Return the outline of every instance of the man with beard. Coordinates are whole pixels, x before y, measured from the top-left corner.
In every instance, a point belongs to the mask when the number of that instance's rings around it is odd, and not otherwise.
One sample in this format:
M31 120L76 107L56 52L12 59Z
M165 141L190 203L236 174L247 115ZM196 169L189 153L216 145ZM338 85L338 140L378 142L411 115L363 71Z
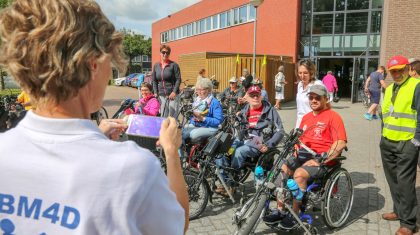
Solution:
M300 127L304 132L300 138L301 142L321 156L327 159L324 161L325 167L321 166L319 158L315 157L302 148L299 149L296 157L289 158L282 167L282 171L288 175L292 175L300 190L305 194L307 187L307 183L309 179L323 177L329 167L336 163L334 158L339 157L346 146L347 140L344 124L340 115L331 109L331 105L328 100L328 92L324 85L314 85L309 88L308 97L312 111L303 116ZM269 215L264 218L264 221L268 223L276 223L283 218L284 214L281 212L282 202L278 200L279 210L275 210ZM293 206L294 211L298 213L301 201L294 199Z
M409 76L409 63L408 59L402 56L395 56L388 61L388 70L394 82L386 90L382 107L383 123L382 136L380 144L380 148L383 166L385 174L391 193L393 204L393 212L381 214L383 219L393 221L399 220L400 227L395 234L400 235L411 235L416 228L416 215L417 209L416 188L415 190L417 161L419 152L418 148L420 145L420 111L420 95L419 80Z

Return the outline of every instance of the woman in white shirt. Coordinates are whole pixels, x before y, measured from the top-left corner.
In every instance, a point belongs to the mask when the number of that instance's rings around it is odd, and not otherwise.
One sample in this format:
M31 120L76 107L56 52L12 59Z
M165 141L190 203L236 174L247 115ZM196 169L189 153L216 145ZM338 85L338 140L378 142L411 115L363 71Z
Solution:
M284 73L284 67L282 64L278 69L278 73L275 77L275 91L276 89L275 97L276 101L275 108L280 109L281 109L281 100L285 99L284 98L284 88L287 83Z
M297 75L300 80L298 84L296 99L297 109L297 115L296 128L298 128L302 119L304 115L311 111L311 110L307 95L310 87L315 84L319 85L323 85L322 81L316 79L315 76L316 69L314 64L311 60L307 59L303 59L298 62L296 66L296 71Z

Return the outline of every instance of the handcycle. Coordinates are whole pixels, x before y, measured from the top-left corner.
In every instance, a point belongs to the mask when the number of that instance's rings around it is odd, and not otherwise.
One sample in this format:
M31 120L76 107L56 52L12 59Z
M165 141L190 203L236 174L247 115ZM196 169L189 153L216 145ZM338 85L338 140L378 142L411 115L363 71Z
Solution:
M194 167L186 167L184 171L184 175L188 188L190 207L190 220L194 219L200 216L204 211L207 205L208 201L212 202L213 191L217 188L215 183L219 182L227 193L232 203L237 203L232 194L229 192L226 180L230 181L232 185L239 188L241 193L241 198L244 198L244 182L257 165L269 170L274 160L273 156L279 153L276 148L272 148L258 156L246 158L244 165L238 169L232 168L223 164L217 164L216 161L229 156L228 151L232 145L234 138L232 134L222 130L221 129L217 135L209 139L206 145L200 148L195 150L195 155L190 155L187 163L191 166L191 162L195 163ZM228 179L223 179L222 170L225 175Z
M284 144L284 149L276 157L275 161L271 170L259 186L255 194L233 213L233 222L236 226L234 234L249 234L255 231L262 218L270 213L270 200L280 195L286 211L283 217L288 217L293 221L286 226L281 223L265 223L271 228L278 231L288 231L302 229L305 234L318 234L317 228L312 225L313 220L311 215L305 213L306 210L312 206L321 203L321 210L324 221L327 226L332 229L340 227L344 225L350 213L353 201L354 193L352 180L347 170L341 167L341 162L347 158L340 156L335 159L336 164L328 169L326 174L321 178L314 179L308 183L307 191L303 198L299 214L295 213L292 208L293 202L293 194L291 190L286 187L276 185L275 182L279 176L284 186L287 179L282 179L281 167L288 157L293 157L293 150L295 145L299 143L303 147L313 154L315 153L298 140L303 131L299 129L291 131ZM321 166L325 159L321 160Z

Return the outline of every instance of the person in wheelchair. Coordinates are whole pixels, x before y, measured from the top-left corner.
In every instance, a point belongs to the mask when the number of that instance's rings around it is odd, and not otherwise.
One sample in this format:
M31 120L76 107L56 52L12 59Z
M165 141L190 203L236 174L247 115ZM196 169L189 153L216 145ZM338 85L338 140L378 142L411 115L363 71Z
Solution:
M243 93L239 86L238 85L238 80L235 78L237 77L232 77L229 81L229 87L224 90L219 96L218 99L223 103L225 103L229 105L236 105L238 101L238 98L243 97Z
M235 140L233 146L236 147L235 151L230 162L230 166L235 169L240 169L244 165L246 158L257 157L266 152L271 148L276 147L280 142L284 136L284 131L281 119L277 111L267 102L263 100L260 87L258 86L251 86L247 91L246 97L247 103L238 115L237 118L240 124L246 127L247 134L240 134L239 138ZM222 171L221 171L226 183L229 187L230 193L233 194L235 190L234 189L232 183ZM220 185L215 192L224 195L228 195L224 187ZM216 163L219 165L224 165L228 164L228 158L224 157Z
M210 79L206 78L201 78L203 79L198 80L195 86L197 96L194 100L193 105L193 113L188 124L184 128L182 134L184 144L189 141L193 141L193 142L205 139L212 136L216 134L218 130L218 126L222 123L224 118L221 104L217 99L213 97L212 92L213 85Z
M136 114L141 114L149 116L157 116L159 113L160 108L160 104L158 100L154 95L153 92L153 88L151 84L146 82L142 82L140 87L141 95L142 98L140 100L131 106L133 107L127 107L124 112L127 115L135 113ZM122 105L126 105L126 104L131 102L133 100L131 99L126 99L120 104Z
M304 132L300 139L301 142L317 153L317 158L302 148L298 148L297 157L290 157L282 167L282 169L286 176L284 177L293 176L300 190L305 194L308 182L311 179L320 178L324 176L329 167L336 164L334 158L338 157L346 146L347 140L344 124L340 115L331 109L331 105L328 99L328 93L325 87L321 85L313 85L308 92L308 98L312 112L310 112L303 117L300 127ZM264 218L264 222L275 222L282 219L282 202L278 200L278 210L274 210L269 215ZM301 201L293 200L293 210L298 213ZM322 164L319 162L322 158L326 159Z

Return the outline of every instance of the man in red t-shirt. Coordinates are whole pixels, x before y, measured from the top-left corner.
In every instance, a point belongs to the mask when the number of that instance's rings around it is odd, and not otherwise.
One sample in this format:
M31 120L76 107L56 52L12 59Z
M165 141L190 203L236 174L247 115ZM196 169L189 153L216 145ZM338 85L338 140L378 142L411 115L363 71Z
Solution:
M313 85L308 92L308 97L312 111L304 116L299 127L304 131L300 139L301 142L320 155L327 155L327 159L323 163L327 165L333 164L335 158L340 155L343 150L346 146L347 140L346 133L342 119L335 111L331 110L331 106L328 100L328 93L325 87L321 85ZM321 178L325 173L327 168L321 167L317 158L302 148L300 148L297 157L289 158L282 167L283 172L289 175L293 175L294 179L302 192L306 192L307 186L307 181L311 178ZM281 218L281 213L274 211L269 215L264 218L264 222L275 222ZM294 199L293 208L295 212L299 212L299 202ZM279 208L282 208L282 202L278 200Z
M347 140L346 133L342 119L339 114L332 110L327 95L328 93L325 87L320 85L315 85L310 88L308 95L309 100L312 111L304 116L300 125L300 128L304 131L301 137L301 142L317 153L322 155L326 154L328 159L323 162L328 165L335 157L339 156L346 146ZM311 178L317 178L322 177L325 172L325 168L320 166L320 164L316 158L302 149L299 148L298 157L294 159L290 159L283 167L283 170L288 174L293 176L300 189L304 192L306 191L307 181Z

